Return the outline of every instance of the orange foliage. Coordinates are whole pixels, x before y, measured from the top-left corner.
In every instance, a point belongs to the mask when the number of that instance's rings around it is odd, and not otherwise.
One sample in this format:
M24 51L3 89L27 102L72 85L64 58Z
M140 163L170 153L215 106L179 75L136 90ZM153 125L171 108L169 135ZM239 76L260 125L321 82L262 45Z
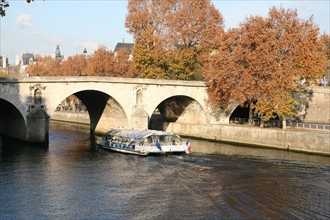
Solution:
M114 67L113 76L116 77L128 77L132 78L135 77L134 70L133 62L131 60L130 55L127 49L123 48L121 49L120 49L114 57Z
M294 113L292 107L295 103L289 95L292 90L301 88L300 79L306 79L306 85L311 85L314 79L318 78L324 71L326 63L324 53L320 52L319 48L318 33L319 29L314 24L312 18L305 20L299 19L296 10L287 10L273 7L266 18L257 16L248 18L240 24L239 28L228 31L223 38L223 44L216 54L210 56L210 61L206 64L205 78L207 82L210 103L215 107L220 107L224 109L229 106L232 102L242 105L247 102L254 108L253 103L257 100L257 112L266 117L274 115L274 111L283 118ZM269 111L270 104L277 107L271 111ZM278 100L282 100L280 104Z
M76 55L70 57L66 60L61 63L61 69L62 69L61 73L63 73L60 75L69 76L73 76L86 75L85 71L86 67L86 59L84 55Z
M114 56L113 52L109 50L105 47L101 46L92 54L88 60L87 69L87 75L106 76L111 76L112 73L114 68Z
M86 75L95 76L102 76L125 77L135 77L133 66L133 62L129 58L128 50L124 49L118 51L117 55L112 52L105 47L99 47L94 53L87 57L83 55L78 55L72 56L65 60L60 62L50 57L42 57L36 62L28 67L26 71L32 76L82 76Z
M51 76L62 75L61 72L61 63L58 61L49 56L45 56L47 57L40 57L37 62L36 62L29 66L28 67L26 70L31 76Z
M135 67L140 77L148 78L194 80L201 79L202 64L201 58L213 49L218 48L223 31L223 19L220 13L209 0L183 0L179 1L167 0L131 0L128 4L128 13L125 24L129 31L134 36L135 46L133 53Z

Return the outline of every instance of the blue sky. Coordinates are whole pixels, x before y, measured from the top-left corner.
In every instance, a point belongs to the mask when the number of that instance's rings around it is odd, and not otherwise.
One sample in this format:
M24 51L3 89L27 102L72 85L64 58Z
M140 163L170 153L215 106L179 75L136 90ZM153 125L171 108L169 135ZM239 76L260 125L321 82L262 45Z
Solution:
M45 55L52 55L55 51L56 45L60 45L61 52L65 56L69 56L81 53L85 47L90 54L100 45L104 45L113 51L117 42L133 42L132 36L127 33L124 23L127 12L127 0L103 0L99 1L87 0L47 0L43 1L37 0L30 4L23 0L9 0L10 6L7 10L7 15L0 20L0 55L9 56L10 65L15 63L15 56L21 53L34 52ZM213 4L218 8L224 17L226 28L235 27L247 17L251 15L259 15L266 16L270 7L282 5L285 8L297 9L300 18L307 19L313 15L314 21L320 28L322 33L325 32L329 34L330 30L329 23L330 18L329 12L330 4L328 0L292 1L288 0L282 1L267 1L258 0L254 1L242 0L238 1L222 0L212 0Z

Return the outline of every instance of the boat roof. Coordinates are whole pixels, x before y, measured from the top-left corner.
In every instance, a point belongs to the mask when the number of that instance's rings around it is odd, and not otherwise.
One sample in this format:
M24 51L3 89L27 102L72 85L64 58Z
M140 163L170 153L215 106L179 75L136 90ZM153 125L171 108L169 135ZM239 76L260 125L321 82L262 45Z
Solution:
M136 138L147 138L151 136L167 136L165 135L171 136L175 136L179 137L180 136L174 133L162 131L154 130L141 130L122 128L114 128L107 132L108 135L125 137Z

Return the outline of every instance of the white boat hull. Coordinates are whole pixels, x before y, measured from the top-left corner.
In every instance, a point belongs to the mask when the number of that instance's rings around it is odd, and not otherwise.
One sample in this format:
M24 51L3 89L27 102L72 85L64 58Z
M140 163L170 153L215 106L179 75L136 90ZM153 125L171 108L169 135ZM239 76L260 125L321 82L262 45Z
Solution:
M159 154L178 153L184 153L188 154L191 150L190 143L189 139L186 143L181 142L177 134L159 131L150 130L140 131L135 130L131 129L123 129L117 128L109 131L98 143L100 147L105 149L121 153L139 155Z
M143 156L147 156L149 154L146 152L133 150L129 149L117 148L104 145L99 144L99 145L101 148L116 152L127 154L139 155Z

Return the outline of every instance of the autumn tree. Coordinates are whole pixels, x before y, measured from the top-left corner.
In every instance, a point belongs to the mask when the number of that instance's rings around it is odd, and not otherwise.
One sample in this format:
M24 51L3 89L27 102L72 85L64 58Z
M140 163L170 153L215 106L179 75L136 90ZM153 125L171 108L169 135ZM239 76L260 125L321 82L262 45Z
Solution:
M250 111L249 116L249 123L252 123L252 112L253 106L256 100L262 93L267 83L260 83L267 81L268 76L264 68L269 68L270 61L264 60L267 58L259 55L266 53L265 48L260 45L267 40L268 36L262 34L260 27L265 26L265 19L261 17L252 17L246 20L248 25L241 25L241 28L231 29L224 34L222 40L222 46L215 53L211 54L204 73L208 88L209 100L213 107L222 109L229 113L233 106L239 105L245 107L249 107ZM259 62L265 64L262 66L258 65Z
M76 56L71 56L66 60L62 61L61 66L62 72L61 70L61 75L68 76L76 76L85 75L86 67L87 63L86 59L84 55L74 55Z
M325 33L320 36L320 44L321 48L319 49L325 53L327 60L330 60L330 36L327 34Z
M26 71L29 75L34 76L53 76L62 75L62 71L61 62L49 56L44 56L46 57L40 57L37 62L35 62L27 67Z
M297 103L292 99L291 91L298 91L304 87L312 85L315 79L317 79L324 70L325 66L325 55L319 51L318 28L313 22L312 18L305 20L299 19L296 10L287 10L273 7L266 18L257 16L248 18L240 24L239 28L231 30L227 33L223 39L223 44L216 54L211 56L205 72L205 77L207 82L210 101L214 106L224 108L228 107L230 103L236 103L242 105L247 102L251 109L255 108L255 111L265 119L269 119L277 115L282 119L284 129L287 116L294 114L294 107ZM302 79L306 80L304 86L300 83Z
M134 77L136 76L134 71L133 64L131 60L130 55L127 49L123 49L119 50L116 54L106 48L103 46L98 48L94 53L87 57L83 55L76 55L68 57L66 60L62 61L57 60L51 57L40 57L37 62L34 63L27 67L26 71L32 76L83 76L87 75L92 76L100 76L123 77Z
M114 53L106 48L105 46L100 46L89 58L87 64L87 70L86 68L87 75L102 76L111 76L114 71Z
M132 61L129 52L126 48L122 48L115 54L114 55L114 68L113 75L111 76L120 77L127 77L131 78L135 77L133 62Z
M323 77L328 80L330 79L330 36L327 34L325 33L321 35L320 40L320 49L325 55L328 63L327 67L326 72L325 72Z
M134 36L135 46L133 50L133 56L135 68L140 77L148 78L167 79L175 79L192 80L201 79L202 65L201 58L203 54L208 53L219 46L219 37L223 32L223 19L220 13L209 0L130 0L128 4L128 13L125 24L129 31Z

